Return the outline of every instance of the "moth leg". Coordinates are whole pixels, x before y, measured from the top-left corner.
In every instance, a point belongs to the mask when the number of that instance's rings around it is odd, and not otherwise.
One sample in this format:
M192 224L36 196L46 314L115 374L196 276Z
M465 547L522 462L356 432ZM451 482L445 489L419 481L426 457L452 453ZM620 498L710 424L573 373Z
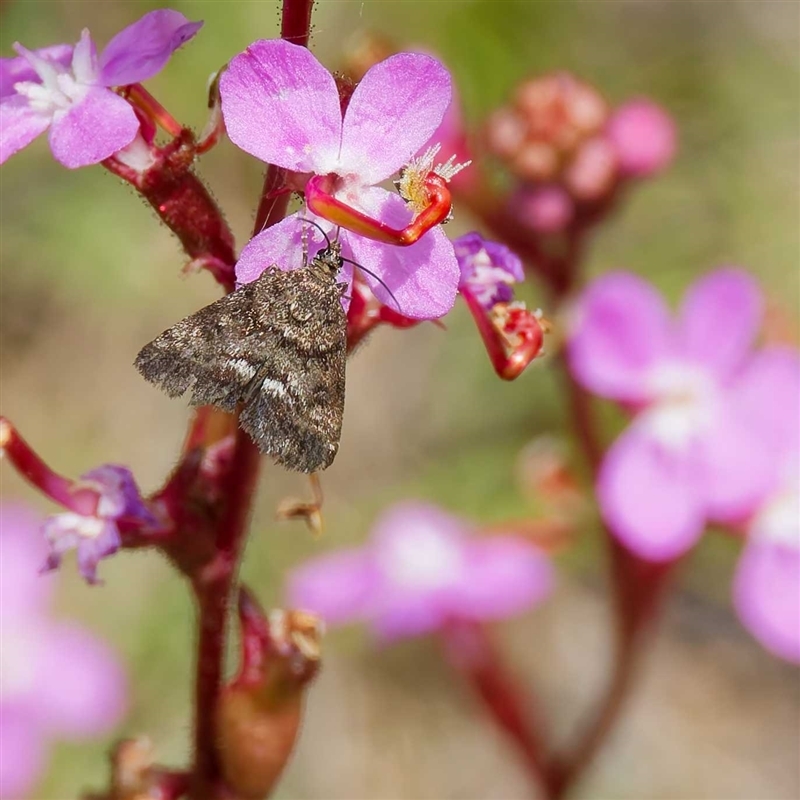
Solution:
M281 520L298 519L304 520L315 537L320 537L324 530L324 523L322 513L322 507L324 498L319 473L310 473L308 477L311 486L312 502L305 502L296 498L285 498L279 505L276 511L277 518Z

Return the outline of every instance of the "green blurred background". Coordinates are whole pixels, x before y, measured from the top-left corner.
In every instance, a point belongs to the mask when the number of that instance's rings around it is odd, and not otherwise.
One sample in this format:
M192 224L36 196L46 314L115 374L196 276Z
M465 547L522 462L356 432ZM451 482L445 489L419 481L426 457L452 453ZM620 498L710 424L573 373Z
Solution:
M673 113L680 131L680 155L667 175L643 186L594 239L589 266L594 274L621 265L646 275L674 299L696 274L722 263L738 263L759 275L774 304L772 315L794 335L798 318L800 70L800 4L793 2L561 2L320 0L315 11L312 49L335 69L349 38L363 28L385 32L401 44L438 52L451 68L472 125L505 99L520 78L552 69L571 69L616 101L647 94ZM54 163L43 140L5 164L0 175L2 282L2 410L56 469L74 476L104 461L129 464L146 490L155 489L172 465L188 419L187 409L145 384L130 365L139 348L168 325L218 296L208 276L182 278L180 247L133 192L99 168L70 172ZM307 490L302 480L266 466L243 575L267 605L280 603L282 577L290 565L334 547L363 540L379 509L399 498L424 497L485 522L535 514L535 502L519 489L514 466L524 445L543 432L567 436L567 421L554 365L543 359L510 386L496 379L464 307L449 316L447 333L429 325L407 332L380 330L349 364L347 410L340 456L325 476L327 534L317 543L298 525L273 523L274 507L283 496ZM728 590L735 547L713 539L691 558L623 723L577 793L586 798L793 798L800 794L800 688L796 672L769 657L741 631L729 608ZM378 652L359 630L328 635L324 671L309 697L307 725L277 796L285 798L519 798L529 794L514 755L485 721L477 704L440 661L436 642L421 640ZM100 565L105 588L86 588L70 564L62 571L59 613L79 618L118 648L132 677L132 709L119 734L150 733L162 761L180 763L187 752L193 621L188 592L158 556L126 553ZM572 734L602 684L610 647L602 559L591 524L564 563L561 586L547 606L498 630L516 671L539 686L559 740ZM148 87L177 118L199 129L205 123L205 78L255 38L277 35L279 2L173 2L172 6L206 27ZM30 47L75 40L86 25L99 44L158 4L147 2L12 2L2 4L2 55L16 39ZM261 165L223 141L199 166L242 244L250 230L263 170ZM58 746L37 798L60 800L105 783L105 742ZM23 498L45 513L53 510L4 465L2 499ZM473 227L462 212L449 233ZM536 306L544 302L532 285L525 296Z

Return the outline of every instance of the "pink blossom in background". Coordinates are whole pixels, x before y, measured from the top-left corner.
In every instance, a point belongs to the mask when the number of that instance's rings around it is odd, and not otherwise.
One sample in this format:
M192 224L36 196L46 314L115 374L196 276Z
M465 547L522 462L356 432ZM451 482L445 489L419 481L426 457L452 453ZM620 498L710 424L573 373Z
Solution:
M442 121L451 99L450 74L436 59L420 54L400 53L371 67L353 92L343 117L335 79L306 48L278 40L259 40L231 61L220 82L223 115L230 140L251 155L300 175L337 175L336 197L356 209L399 229L409 224L414 213L400 196L377 185L399 171L426 143ZM340 234L344 255L366 265L386 283L406 317L420 319L440 317L452 308L460 275L452 245L438 226L408 248L378 243L343 229ZM317 232L301 220L311 218L333 236L335 226L304 209L255 236L242 251L235 274L242 284L255 280L270 263L289 270L301 266L303 234L312 242L321 240ZM363 277L381 303L394 303L385 288L367 273ZM344 270L343 278L350 281L352 270Z
M490 310L497 302L509 302L513 297L512 284L525 280L521 261L518 256L505 245L485 239L477 232L469 232L452 241L461 273L460 286L467 288L484 308Z
M647 282L630 273L612 272L591 283L576 303L568 347L569 365L574 376L587 390L619 402L634 414L632 422L607 451L598 476L597 493L602 515L614 534L635 553L650 561L677 559L698 541L708 520L736 522L751 512L768 485L773 454L741 405L731 402L731 386L753 359L752 346L762 316L762 297L754 279L742 270L727 267L706 275L689 288L676 320L671 319L662 297Z
M98 491L99 497L94 514L86 515L69 511L50 516L45 522L42 529L50 549L42 570L49 571L59 568L65 552L76 549L79 570L89 584L98 583L96 572L99 560L112 556L120 548L121 542L119 524L125 522L138 526L157 526L157 521L144 503L132 474L125 466L105 465L81 475L79 486Z
M34 51L15 45L19 57L1 59L0 68L0 164L29 144L49 127L49 143L55 159L71 169L98 163L130 144L139 130L139 122L132 106L110 88L142 82L158 73L166 64L172 53L197 33L203 22L189 22L181 13L167 9L160 9L147 14L115 36L98 57L88 30L84 30L74 49L68 45L58 45Z
M557 233L567 228L574 218L575 210L573 201L569 193L561 186L553 184L534 187L523 184L513 195L509 205L511 213L537 233L548 234Z
M607 126L606 135L615 148L619 167L624 174L636 177L647 177L664 169L673 159L677 145L677 134L674 121L661 107L647 99L638 99L626 103L615 110Z
M37 517L24 506L4 505L0 507L0 790L0 798L19 800L29 794L46 769L48 745L53 739L77 739L108 734L122 718L126 704L126 687L120 664L107 646L85 629L70 622L54 620L49 613L54 585L51 579L38 574L45 552Z
M506 535L476 536L470 523L429 504L408 502L391 507L378 521L368 542L362 547L323 556L298 567L289 577L286 598L290 606L318 613L330 626L366 622L380 639L388 641L425 634L441 628L449 621L483 621L503 618L527 610L549 595L555 578L552 564L545 554L511 531Z
M747 539L734 578L734 604L744 624L760 643L776 655L800 664L800 354L787 347L767 347L753 359L732 389L732 400L748 418L768 447L771 457L767 465L767 480L746 525Z

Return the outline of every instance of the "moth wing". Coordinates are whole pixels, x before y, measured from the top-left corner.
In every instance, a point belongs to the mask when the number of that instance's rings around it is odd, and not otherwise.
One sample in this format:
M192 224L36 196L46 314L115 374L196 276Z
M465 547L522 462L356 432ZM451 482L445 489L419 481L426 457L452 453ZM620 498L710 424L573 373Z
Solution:
M241 413L240 424L254 440L262 452L269 454L281 465L292 470L309 473L324 469L332 463L338 450L342 425L345 391L346 346L343 335L342 346L323 353L305 355L301 369L278 379L279 371L270 372L269 367L265 365L266 376L254 390Z
M246 397L249 385L256 377L274 345L270 340L276 335L271 331L260 328L255 317L256 282L243 286L234 292L201 309L168 329L142 349L135 360L135 366L146 380L158 386L171 397L178 397L191 390L191 403L195 405L211 404L230 412Z

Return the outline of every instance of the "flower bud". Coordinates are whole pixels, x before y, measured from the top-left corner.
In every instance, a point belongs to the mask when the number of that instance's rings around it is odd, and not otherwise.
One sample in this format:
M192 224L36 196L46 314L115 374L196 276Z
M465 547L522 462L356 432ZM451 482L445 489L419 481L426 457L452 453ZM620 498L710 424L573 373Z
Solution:
M291 755L300 725L305 688L319 670L321 623L315 616L299 611L275 611L265 618L253 597L243 588L240 592L239 614L242 631L242 662L239 675L223 692L217 709L217 727L220 758L224 780L234 796L243 800L259 800L269 793L279 778Z

